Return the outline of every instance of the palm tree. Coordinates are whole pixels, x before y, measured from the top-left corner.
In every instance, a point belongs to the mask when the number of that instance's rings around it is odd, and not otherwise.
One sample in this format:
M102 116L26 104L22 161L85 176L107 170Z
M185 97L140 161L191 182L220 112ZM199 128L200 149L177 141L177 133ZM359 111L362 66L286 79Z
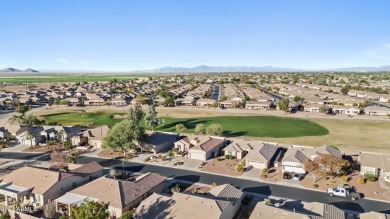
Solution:
M33 148L33 142L32 141L35 137L32 133L31 131L27 131L26 136L25 134L25 139L30 140L30 147Z
M67 158L69 162L73 162L71 163L76 164L76 160L78 157L78 152L75 150L72 151L67 154Z
M16 122L20 123L23 118L21 115L15 115L13 116L8 120L12 123Z
M85 123L84 118L85 112L86 112L83 108L80 113L81 113L81 118L82 116L83 123Z

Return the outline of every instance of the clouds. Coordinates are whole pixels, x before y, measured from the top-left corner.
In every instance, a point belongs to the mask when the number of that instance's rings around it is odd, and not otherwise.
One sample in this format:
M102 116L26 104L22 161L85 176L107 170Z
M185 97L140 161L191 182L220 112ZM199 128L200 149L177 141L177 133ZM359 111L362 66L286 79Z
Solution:
M63 64L70 64L70 63L67 59L63 58L57 58L54 60L56 63Z
M390 43L386 43L388 44L385 44L376 48L369 50L366 51L366 54L367 58L371 59L380 60L390 60Z

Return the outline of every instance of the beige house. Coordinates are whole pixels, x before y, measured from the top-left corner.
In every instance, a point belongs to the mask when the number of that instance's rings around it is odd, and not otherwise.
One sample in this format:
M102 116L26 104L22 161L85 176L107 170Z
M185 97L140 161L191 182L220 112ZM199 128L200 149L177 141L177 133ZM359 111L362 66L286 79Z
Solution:
M111 128L108 126L104 125L93 129L89 129L71 138L71 142L73 145L86 144L90 145L96 148L101 148L103 139Z
M361 174L371 174L379 177L383 177L384 180L390 182L390 154L386 154L370 152L364 152L360 151L359 154L359 158Z
M319 154L330 154L334 156L339 157L341 158L342 156L341 152L337 149L333 147L329 146L324 146L313 148L315 147L299 146L294 146L294 145L289 147L283 157L282 162L282 172L292 172L296 173L305 174L306 173L305 166L305 162L308 160L314 160L318 155Z
M216 104L216 100L212 99L200 99L196 101L196 106L205 107L209 107L213 105L215 102Z
M195 159L205 161L212 158L218 157L221 149L225 144L225 138L223 137L210 136L206 136L198 134L194 134L189 136L174 143L174 147L178 149L181 153L187 153L187 157L190 159Z
M374 212L370 211L372 212L361 213L359 216L360 219L390 219L390 214L381 213L377 212Z
M257 110L268 110L270 109L270 105L271 103L267 101L266 102L262 101L248 101L245 103L245 107L246 109Z
M147 173L135 177L134 181L114 179L107 176L102 177L94 181L73 190L60 197L55 200L57 209L60 212L65 212L73 205L78 205L87 199L90 200L109 203L108 211L110 212L110 215L118 218L125 212L131 210L153 193L163 192L165 178L156 173Z
M238 159L245 159L246 167L250 166L254 168L264 169L269 167L272 163L277 154L278 148L278 144L274 143L255 141L249 141L240 139L236 139L231 143L223 149L225 155L230 155Z
M364 109L366 115L375 116L386 116L390 115L390 108L385 107L381 107L370 106L366 107Z
M189 193L182 193L176 192L170 197L165 195L155 194L144 200L137 208L134 213L134 218L137 219L146 218L161 219L166 218L189 219L204 219L208 218L219 219L232 219L240 207L243 194L240 190L228 184L214 187L205 195L200 195Z
M102 176L104 168L95 162L92 162L84 165L75 165L69 164L68 171L64 172L45 168L31 167L27 166L16 170L5 176L0 183L0 194L5 197L5 204L8 206L16 202L29 203L36 207L45 205L48 201L61 195L68 191L95 179Z
M177 133L163 132L153 131L155 132L147 132L148 137L144 146L142 149L146 148L149 152L151 152L155 154L165 151L173 147L174 143L178 140L179 136Z
M298 208L293 208L289 207L286 203L280 206L276 206L272 204L268 204L264 201L262 202L258 202L253 210L249 219L282 219L280 218L292 219L346 219L348 214L333 205L321 203L318 202L304 203L302 207L297 209Z

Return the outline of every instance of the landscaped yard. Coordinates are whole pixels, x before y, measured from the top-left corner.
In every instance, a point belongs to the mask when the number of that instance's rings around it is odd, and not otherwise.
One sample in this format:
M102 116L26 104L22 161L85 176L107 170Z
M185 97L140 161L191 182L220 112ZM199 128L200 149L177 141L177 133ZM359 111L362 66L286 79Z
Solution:
M174 132L176 124L182 123L188 128L187 132L194 133L196 124L203 123L207 126L213 123L217 123L222 125L224 130L223 135L227 137L237 137L241 136L262 137L282 138L306 136L318 136L328 134L328 130L322 126L311 121L301 119L266 116L221 116L217 117L185 118L177 118L165 117L165 125L162 126L156 129L162 131ZM98 111L96 112L86 112L83 119L80 112L63 112L43 116L45 120L58 122L62 125L85 125L92 122L95 125L111 125L111 126L120 121L121 120L114 117L119 114L123 115L123 113Z

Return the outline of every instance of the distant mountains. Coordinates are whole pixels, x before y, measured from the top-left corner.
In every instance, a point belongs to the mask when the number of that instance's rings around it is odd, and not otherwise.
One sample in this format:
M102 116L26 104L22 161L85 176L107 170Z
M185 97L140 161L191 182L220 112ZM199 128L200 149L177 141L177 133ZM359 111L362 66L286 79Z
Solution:
M176 67L165 67L152 70L149 71L151 72L162 73L195 73L216 72L275 72L296 71L302 71L304 70L289 68L285 68L269 66L260 67L252 66L213 66L201 65L192 68Z
M29 73L34 73L39 72L39 71L29 68L25 70L20 70L15 68L11 68L10 67L0 70L0 72L9 73L24 73L22 72Z
M202 65L194 67L189 68L183 67L165 67L149 70L125 71L114 71L92 70L50 70L46 69L36 70L29 68L25 70L21 70L14 68L6 68L0 71L0 73L35 73L39 72L52 73L106 73L124 72L131 73L220 73L227 72L225 73L242 72L390 72L390 65L377 67L350 67L346 68L324 69L300 69L284 67L262 66L264 67L252 66L215 66Z

